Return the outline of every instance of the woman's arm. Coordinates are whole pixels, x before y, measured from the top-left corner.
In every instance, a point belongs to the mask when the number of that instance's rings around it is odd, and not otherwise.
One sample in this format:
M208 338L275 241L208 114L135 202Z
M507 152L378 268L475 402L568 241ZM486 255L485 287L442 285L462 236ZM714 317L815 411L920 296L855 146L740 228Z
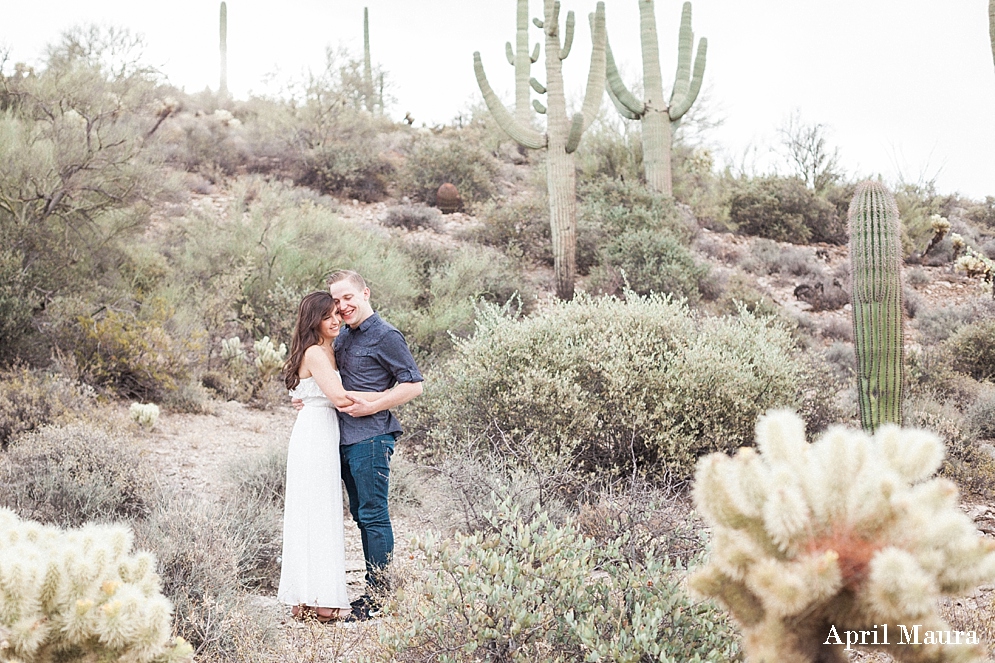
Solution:
M308 348L305 353L302 365L305 370L311 373L324 394L336 407L345 407L355 402L348 397L342 385L340 376L335 370L331 361L325 352L319 346L315 345Z

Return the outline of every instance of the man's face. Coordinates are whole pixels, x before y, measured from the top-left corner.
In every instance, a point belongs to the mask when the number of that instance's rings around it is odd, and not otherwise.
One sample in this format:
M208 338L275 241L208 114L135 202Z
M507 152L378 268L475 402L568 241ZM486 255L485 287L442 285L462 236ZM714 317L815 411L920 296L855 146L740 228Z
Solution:
M373 312L369 302L370 292L369 288L359 289L350 279L346 279L329 285L329 291L342 318L343 323L351 327L356 327L369 317Z

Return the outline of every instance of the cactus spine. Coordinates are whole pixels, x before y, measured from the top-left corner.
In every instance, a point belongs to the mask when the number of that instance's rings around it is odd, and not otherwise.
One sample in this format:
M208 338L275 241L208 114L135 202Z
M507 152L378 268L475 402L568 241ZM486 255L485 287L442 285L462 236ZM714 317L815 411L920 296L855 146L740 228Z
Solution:
M562 60L569 55L574 29L574 12L568 12L562 45L560 39L559 14L561 3L557 0L544 0L544 20L534 20L546 35L545 62L547 80L545 87L533 78L529 82L537 92L547 96L546 107L537 100L532 103L536 111L547 116L546 134L539 133L526 123L521 122L505 108L487 81L479 52L474 52L474 67L477 81L489 110L503 130L515 141L527 148L547 150L547 180L557 296L565 300L572 299L574 291L577 213L574 153L584 132L598 112L605 82L605 52L606 44L604 2L598 2L596 12L591 18L593 45L586 92L581 112L568 119L562 74Z
M933 433L883 424L872 437L861 431L833 428L812 444L806 443L803 420L790 411L765 414L757 423L756 448L741 448L733 459L718 452L699 461L693 497L699 512L712 529L710 562L692 576L688 585L699 594L720 600L729 610L743 631L743 645L749 663L845 663L855 631L864 630L868 637L858 637L859 644L891 654L897 661L924 663L982 661L985 654L975 631L959 631L958 642L953 642L952 631L937 612L937 598L963 594L995 578L995 543L979 534L970 518L960 510L956 486L947 479L930 478L943 461L943 445ZM900 625L917 626L917 646L901 642ZM888 639L869 636L881 635L884 623L891 627Z
M227 80L227 11L226 2L222 1L220 7L220 73L219 96L225 98L229 96Z
M692 71L692 52L694 40L691 24L691 2L684 2L679 35L678 68L669 103L664 101L664 96L653 0L638 0L640 12L640 33L642 53L645 100L640 100L627 89L622 81L613 58L610 45L606 45L607 51L607 87L609 95L621 115L628 119L641 120L643 149L644 171L647 183L654 191L672 194L672 176L671 157L673 133L680 121L696 100L702 84L707 52L707 38L700 39Z
M859 184L849 207L849 247L852 275L852 303L861 426L872 433L880 425L889 422L901 425L901 416L904 366L901 267L901 245L898 209L892 195L880 182L866 181Z

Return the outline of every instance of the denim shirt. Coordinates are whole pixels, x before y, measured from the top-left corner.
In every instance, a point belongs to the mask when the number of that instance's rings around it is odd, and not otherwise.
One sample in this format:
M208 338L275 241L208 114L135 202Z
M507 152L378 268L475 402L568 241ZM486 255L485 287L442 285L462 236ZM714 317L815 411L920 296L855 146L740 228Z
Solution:
M344 388L350 391L378 392L387 390L399 383L423 382L424 378L417 367L401 332L374 313L356 328L344 327L335 342L335 357ZM396 417L389 410L362 417L355 417L339 412L340 432L340 445L349 445L381 435L389 434L400 435L403 431Z

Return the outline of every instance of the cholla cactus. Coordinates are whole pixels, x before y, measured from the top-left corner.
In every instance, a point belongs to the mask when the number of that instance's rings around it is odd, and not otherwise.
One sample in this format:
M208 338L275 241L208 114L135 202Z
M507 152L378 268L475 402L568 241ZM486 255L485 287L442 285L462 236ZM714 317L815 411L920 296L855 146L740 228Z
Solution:
M976 278L980 277L983 281L992 285L992 298L995 299L995 263L984 255L979 253L973 249L964 245L966 253L957 260L954 266L956 271L964 271L969 278Z
M238 336L222 340L222 347L221 356L223 360L230 362L242 361L245 357L245 353L243 349L241 340Z
M959 233L951 233L951 244L955 261L960 253L964 251L967 247L966 241L964 239Z
M926 248L920 257L925 257L935 246L939 244L950 230L951 226L949 220L939 215L932 215L930 218L931 228L934 234Z
M129 411L131 419L143 427L149 430L153 429L157 422L160 412L159 407L153 403L142 404L136 402L131 404Z
M980 536L970 519L957 508L957 488L948 480L930 477L941 464L944 451L938 437L926 431L882 425L873 437L863 432L834 428L813 444L806 443L803 420L790 411L773 411L757 423L757 450L743 447L734 458L715 453L699 461L694 492L695 503L713 529L711 562L691 578L691 587L701 595L717 598L728 608L744 632L744 647L751 662L789 663L846 661L845 650L858 643L890 653L898 662L982 661L983 650L967 631L959 644L939 644L934 634L951 632L935 610L938 596L962 594L995 577L995 543ZM901 642L914 631L920 644Z
M265 336L254 343L254 349L256 353L255 364L263 378L269 378L276 374L282 369L287 350L286 345L281 343L278 350L268 336Z
M124 526L92 525L69 531L19 519L13 511L0 508L0 660L33 663L53 661L119 661L133 663L190 661L193 649L180 638L170 639L172 606L160 592L159 579L154 572L155 560L148 552L131 553L132 535Z

